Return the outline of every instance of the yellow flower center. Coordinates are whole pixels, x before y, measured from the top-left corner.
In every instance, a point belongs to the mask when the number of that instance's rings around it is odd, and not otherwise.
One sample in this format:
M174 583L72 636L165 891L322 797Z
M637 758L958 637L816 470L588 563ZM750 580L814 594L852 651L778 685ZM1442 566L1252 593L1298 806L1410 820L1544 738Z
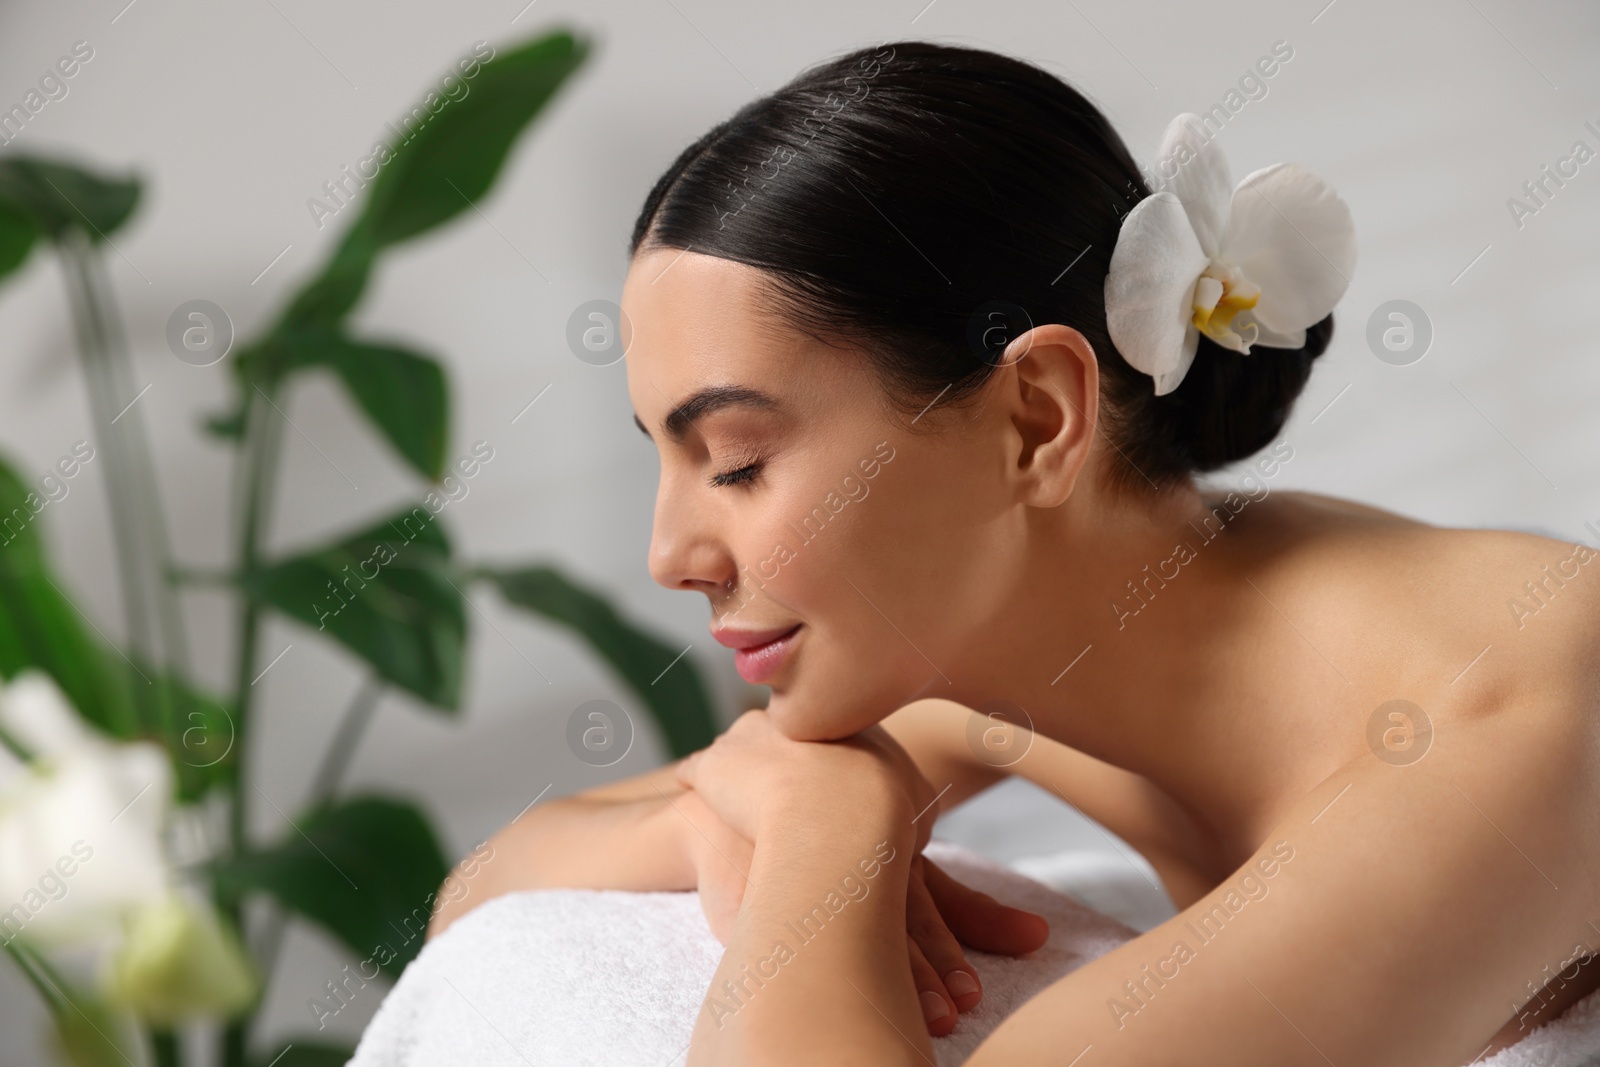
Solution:
M1204 334L1229 348L1239 349L1245 342L1232 328L1233 319L1240 312L1255 307L1262 291L1234 265L1213 260L1200 276L1194 289L1192 323Z

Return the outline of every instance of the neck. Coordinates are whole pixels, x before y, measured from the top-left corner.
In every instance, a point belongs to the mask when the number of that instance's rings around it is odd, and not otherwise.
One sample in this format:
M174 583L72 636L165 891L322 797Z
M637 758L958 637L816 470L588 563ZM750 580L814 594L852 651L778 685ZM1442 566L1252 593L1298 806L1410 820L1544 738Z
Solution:
M1130 497L1088 492L1055 509L1030 509L1023 518L1027 551L1010 578L1010 595L988 624L971 629L993 637L970 649L953 681L960 693L929 691L983 711L985 703L1001 699L1021 706L1039 733L1106 762L1149 778L1228 837L1238 833L1241 813L1294 774L1291 739L1269 736L1296 726L1291 717L1242 714L1237 699L1217 699L1226 686L1237 696L1240 687L1226 667L1238 661L1246 620L1257 621L1268 607L1258 589L1267 554L1251 544L1246 521L1265 506L1241 493L1206 494L1187 484L1171 492Z

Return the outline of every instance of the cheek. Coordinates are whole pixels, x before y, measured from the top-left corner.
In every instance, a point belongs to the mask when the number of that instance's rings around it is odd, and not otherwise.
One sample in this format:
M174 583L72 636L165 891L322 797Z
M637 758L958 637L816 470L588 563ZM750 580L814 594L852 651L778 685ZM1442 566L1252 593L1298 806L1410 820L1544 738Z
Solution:
M955 666L946 649L960 646L964 614L951 592L968 584L951 561L967 559L975 527L970 518L961 520L961 499L935 478L927 484L909 464L902 478L892 462L870 481L867 496L857 500L813 510L812 505L825 500L827 489L785 500L780 538L792 549L784 563L768 565L761 595L783 606L782 614L807 624L790 683L774 693L767 708L779 730L795 740L829 740L849 736L881 720Z
M972 458L952 455L947 447L916 448L905 445L871 483L870 496L849 508L857 509L848 558L834 561L883 612L868 609L879 628L895 633L883 617L887 615L920 647L917 631L937 644L944 633L980 608L983 590L995 585L995 563L1020 557L1015 545L1007 550L1007 514L992 479L981 477ZM858 601L863 597L845 586Z
M762 489L747 497L749 503L740 508L734 549L739 561L741 580L761 596L781 604L778 610L765 609L762 619L776 622L775 616L804 618L827 607L830 590L824 577L842 555L850 553L851 528L862 503L848 503L841 507L823 473L838 465L828 459L788 457L780 469L772 471Z
M854 502L838 492L836 486L809 480L803 487L768 494L750 525L752 532L741 547L741 574L758 597L778 605L763 609L759 617L767 621L792 618L818 629L842 625L861 609L870 610L849 582L869 582L876 556L873 527L875 495ZM754 601L746 609L756 618Z
M1027 582L1024 514L1005 500L1002 485L973 449L965 451L955 442L936 441L923 448L921 441L896 448L896 458L873 479L870 495L860 505L846 552L826 564L833 576L827 581L841 593L841 612L849 612L855 628L849 639L880 669L901 680L915 679L916 686L958 676L966 650L979 646L985 634L1013 608L1016 588Z

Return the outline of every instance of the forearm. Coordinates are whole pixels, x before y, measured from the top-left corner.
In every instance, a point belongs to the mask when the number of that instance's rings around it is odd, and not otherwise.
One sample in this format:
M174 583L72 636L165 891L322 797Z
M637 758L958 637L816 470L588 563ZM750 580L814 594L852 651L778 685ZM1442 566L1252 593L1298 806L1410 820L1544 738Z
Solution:
M906 959L905 908L910 864L916 843L910 814L889 801L876 805L841 805L837 810L779 813L758 833L750 879L732 936L697 1019L689 1060L694 1067L862 1062L887 1065L931 1063L931 1047Z
M456 919L487 900L512 891L548 888L667 890L696 888L695 873L684 844L684 819L669 801L682 793L681 787L674 785L640 799L597 799L585 793L536 805L492 836L486 845L457 865L438 892L428 935L434 936Z

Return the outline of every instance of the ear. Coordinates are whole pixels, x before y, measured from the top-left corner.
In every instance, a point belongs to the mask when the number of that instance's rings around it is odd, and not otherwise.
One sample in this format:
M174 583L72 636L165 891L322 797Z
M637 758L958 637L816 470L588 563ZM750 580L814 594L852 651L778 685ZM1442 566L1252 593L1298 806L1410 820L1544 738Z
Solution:
M1059 324L1035 326L1012 340L1003 353L1001 392L1007 406L1006 414L1015 434L1009 474L1018 481L1021 501L1032 506L1048 508L1060 505L1070 496L1090 453L1098 422L1098 362L1091 344L1078 330Z

